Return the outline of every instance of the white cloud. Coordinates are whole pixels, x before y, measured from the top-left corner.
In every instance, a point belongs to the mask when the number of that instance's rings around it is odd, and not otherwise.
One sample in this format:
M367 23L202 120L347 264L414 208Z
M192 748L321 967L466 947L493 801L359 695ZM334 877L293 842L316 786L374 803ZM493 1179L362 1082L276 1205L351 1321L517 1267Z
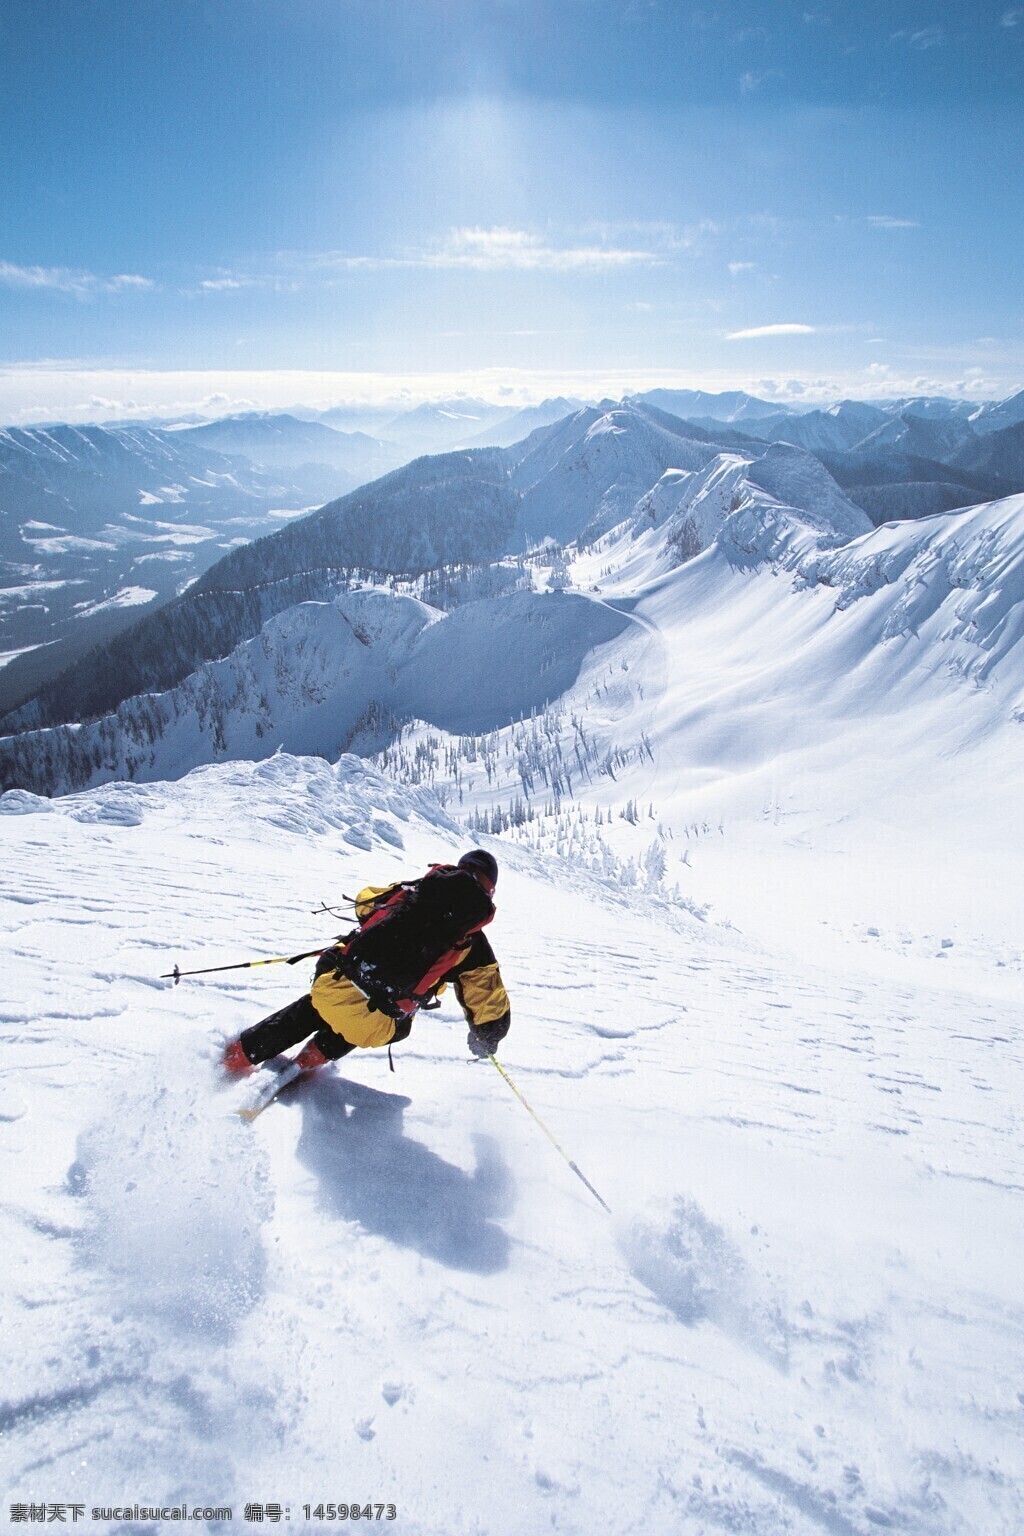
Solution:
M1000 23L1003 28L1012 28L1024 21L1024 10L1017 8L1007 10L1003 13Z
M17 289L33 291L57 291L83 297L101 293L151 290L155 285L151 280L137 274L124 273L106 277L81 270L60 267L24 266L0 260L0 284Z
M659 259L650 251L606 246L555 247L524 231L504 228L464 228L454 229L442 250L434 254L425 253L422 259L424 265L467 267L478 269L564 270L617 267L655 262Z
M108 416L120 416L140 409L139 402L131 399L113 399L93 394L86 403L76 408L83 411L99 412Z
M776 69L770 69L763 71L746 71L740 77L739 82L741 93L750 93L758 90L764 84L772 78L781 78L781 72Z
M598 239L603 247L616 247L621 244L628 244L632 249L638 241L653 255L661 256L675 252L698 252L711 239L722 233L721 224L706 216L689 224L682 225L662 220L639 220L593 221L581 226L573 238L591 243Z
M641 264L657 264L661 258L651 250L606 245L556 246L527 231L502 227L464 227L453 228L440 245L397 257L328 256L325 260L346 267L417 267L439 269L558 271L589 269L612 269Z
M781 323L745 329L727 334L726 339L730 340L767 338L781 336L813 334L817 328L801 323Z
M873 227L884 229L899 229L920 227L919 221L911 218L903 218L886 215L867 216L866 222Z
M792 377L760 378L739 367L683 370L666 368L540 370L487 367L435 373L387 373L265 369L180 372L118 368L76 359L0 364L0 423L23 424L55 420L79 421L198 415L212 418L240 410L281 409L300 404L320 409L341 403L398 407L459 396L505 400L525 406L557 394L595 400L657 388L743 389L771 399L829 402L839 399L961 394L973 399L1004 397L1022 387L1019 360L1015 352L1002 365L981 375L975 368L976 356L963 356L929 372L885 364Z
M346 273L417 269L491 272L528 271L544 272L607 271L664 263L675 250L691 250L699 236L707 232L703 224L690 231L664 226L651 227L651 245L616 244L600 230L600 242L557 244L532 232L504 227L456 226L434 244L396 254L357 254L336 250L314 252L281 251L268 258L267 271L220 269L212 276L201 280L194 292L213 294L257 287L280 292L296 292L307 286L316 287L337 281Z
M751 271L756 269L756 263L749 261L733 261L728 264L728 272L734 277L739 274L746 271Z
M891 35L891 41L902 41L915 50L922 51L943 45L946 39L944 29L940 26L932 26L914 31L902 29Z
M489 272L609 272L644 266L664 266L681 255L699 255L723 230L712 220L703 218L686 226L663 221L593 222L559 239L508 226L456 226L437 239L418 247L386 253L360 253L336 249L316 251L284 249L266 255L260 264L217 269L183 292L193 294L227 293L248 288L292 293L325 287L342 281L348 274L422 269ZM745 221L760 228L766 219L759 215Z

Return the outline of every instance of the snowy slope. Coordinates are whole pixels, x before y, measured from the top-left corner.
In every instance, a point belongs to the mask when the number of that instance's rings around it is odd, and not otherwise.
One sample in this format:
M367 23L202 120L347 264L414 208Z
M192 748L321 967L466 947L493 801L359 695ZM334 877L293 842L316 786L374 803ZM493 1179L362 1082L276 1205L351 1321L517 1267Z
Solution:
M883 1528L930 1536L1014 1536L1024 1516L1019 1425L1024 1353L1020 1299L1020 1026L977 957L915 966L860 945L838 968L808 946L799 966L745 936L606 885L570 865L494 843L503 865L494 940L513 999L514 1023L502 1057L528 1099L613 1209L609 1220L488 1064L468 1064L454 1006L419 1021L391 1076L383 1053L359 1053L244 1126L211 1073L212 1043L294 996L303 979L284 967L161 984L159 971L313 947L337 927L309 910L368 880L406 876L465 847L465 837L426 794L399 790L355 759L328 764L284 757L200 770L174 785L112 785L50 805L18 792L3 799L7 1073L0 1091L0 1132L11 1173L4 1194L4 1499L232 1505L238 1532L247 1501L280 1501L301 1530L338 1529L301 1513L324 1499L394 1502L401 1533L512 1536L535 1530L691 1536L714 1530L864 1536Z
M749 466L725 457L701 475L666 477L652 525L647 497L633 521L570 565L570 577L591 600L630 615L630 629L593 653L537 733L528 725L463 744L458 800L474 821L641 885L652 875L792 952L807 940L835 940L838 965L882 933L879 949L934 958L947 936L1000 972L1017 952L1016 904L1024 846L1014 787L1024 767L1024 712L1022 499L1018 497L958 514L872 530L844 543L753 488ZM411 738L386 759L390 771L450 792L449 743ZM686 486L700 493L688 511Z
M1011 690L1024 682L1024 665L1016 649L1024 636L1024 498L1023 494L949 515L902 525L889 524L831 554L821 563L816 577L837 592L837 607L841 610L886 587L887 614L879 635L882 641L913 636L922 648L929 648L948 670L983 683L999 672Z
M661 476L620 525L568 562L569 592L466 605L445 617L412 598L367 591L288 609L231 658L206 668L178 725L193 748L200 719L252 737L265 694L274 729L338 721L394 670L403 709L430 694L434 717L387 750L388 778L361 761L287 757L201 768L174 783L108 784L52 803L18 790L0 799L4 866L5 1059L0 1130L8 1157L3 1308L11 1341L0 1418L5 1499L197 1501L243 1509L248 1500L279 1500L305 1529L301 1506L329 1499L394 1502L400 1532L503 1536L536 1530L678 1533L1017 1536L1024 1523L1020 1092L1024 829L1016 809L1024 763L1024 496L874 530L810 456L775 446L756 458L730 453ZM294 997L306 978L283 967L160 984L158 972L316 947L342 924L312 912L366 882L405 877L479 839L455 819L504 827L495 945L513 1000L513 1030L501 1054L525 1096L613 1209L608 1219L491 1067L467 1063L457 1011L421 1018L391 1077L381 1053L358 1054L243 1127L212 1071L213 1042ZM536 684L546 656L553 704L533 719L503 726L500 687Z
M175 777L204 762L268 757L279 748L333 758L359 734L362 746L383 746L401 721L415 716L449 730L490 730L541 707L571 686L589 649L618 633L628 621L577 596L526 592L464 605L448 616L411 597L372 590L346 592L329 601L300 603L269 619L255 636L221 659L204 664L171 691L129 697L114 712L88 724L50 727L0 739L0 773L3 783L55 794L115 779L149 780Z
M635 507L633 515L634 549L630 552L629 567L642 582L645 562L652 561L648 574L669 569L707 549L720 535L738 552L786 564L809 543L818 548L843 543L870 529L870 519L848 500L814 457L788 444L772 444L759 459L750 460L735 454L719 454L700 472L670 470Z

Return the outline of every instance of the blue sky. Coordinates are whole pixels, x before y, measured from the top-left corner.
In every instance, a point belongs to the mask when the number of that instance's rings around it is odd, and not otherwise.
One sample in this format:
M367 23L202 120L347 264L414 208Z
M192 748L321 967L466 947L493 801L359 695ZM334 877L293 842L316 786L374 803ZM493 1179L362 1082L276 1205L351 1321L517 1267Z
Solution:
M522 400L569 388L584 394L663 383L749 387L784 398L932 391L1001 395L1024 384L1024 214L1020 167L1024 105L1024 4L903 0L869 3L649 0L0 0L0 122L0 414L7 420L309 400L418 397L469 389Z

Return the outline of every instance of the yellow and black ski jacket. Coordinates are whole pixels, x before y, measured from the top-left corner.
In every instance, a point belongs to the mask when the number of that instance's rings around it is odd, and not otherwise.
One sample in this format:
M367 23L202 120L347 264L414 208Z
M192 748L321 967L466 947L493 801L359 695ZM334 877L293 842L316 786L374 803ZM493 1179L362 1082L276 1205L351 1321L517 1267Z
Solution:
M478 930L443 958L445 965L432 971L423 997L438 998L450 983L469 1026L504 1025L504 1035L510 1023L510 1004L491 945L483 933ZM329 960L334 951L327 951L318 965L310 996L315 1011L333 1031L354 1046L377 1047L405 1037L409 1032L411 1015L422 1005L423 996L411 1003L406 1020L400 1021L372 1007L364 994L345 976L336 973ZM400 886L368 887L359 892L354 906L361 924L373 915Z

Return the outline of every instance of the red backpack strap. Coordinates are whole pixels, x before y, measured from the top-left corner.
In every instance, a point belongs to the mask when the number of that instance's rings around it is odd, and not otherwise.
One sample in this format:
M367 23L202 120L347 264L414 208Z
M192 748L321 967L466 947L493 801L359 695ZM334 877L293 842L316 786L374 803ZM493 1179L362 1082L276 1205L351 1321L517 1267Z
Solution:
M360 931L365 931L380 922L405 900L409 889L408 885L403 883L379 899L373 911L360 923Z

